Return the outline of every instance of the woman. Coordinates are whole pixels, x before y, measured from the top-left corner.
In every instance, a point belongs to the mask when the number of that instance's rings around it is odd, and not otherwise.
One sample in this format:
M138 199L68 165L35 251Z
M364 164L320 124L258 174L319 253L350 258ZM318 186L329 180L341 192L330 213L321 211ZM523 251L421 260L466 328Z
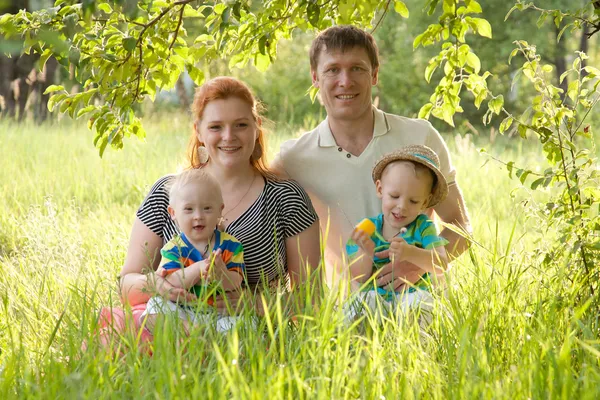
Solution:
M254 287L260 284L289 283L292 289L306 280L309 273L320 263L320 251L318 218L305 191L294 181L279 181L268 169L266 162L264 134L256 100L247 86L240 81L229 77L218 77L207 82L197 90L193 105L194 125L195 131L191 137L188 156L190 168L204 168L219 180L223 194L224 204L222 228L243 244L248 286ZM135 324L140 327L139 318L154 289L174 301L194 300L193 295L182 289L174 288L161 277L161 272L156 270L160 258L159 249L179 231L167 212L168 196L165 186L173 176L166 176L156 182L137 212L124 265L121 271L120 289L123 303L132 305ZM103 313L104 323L110 322L116 315ZM237 292L229 295L232 300L240 297ZM114 321L122 324L124 319L120 316ZM224 307L223 300L218 305Z

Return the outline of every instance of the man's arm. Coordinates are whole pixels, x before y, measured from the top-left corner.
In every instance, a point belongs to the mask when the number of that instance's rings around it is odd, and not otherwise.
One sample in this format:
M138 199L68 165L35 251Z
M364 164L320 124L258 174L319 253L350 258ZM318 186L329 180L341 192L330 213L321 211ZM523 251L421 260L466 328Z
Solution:
M444 223L454 225L456 230L460 232L465 232L467 235L471 233L471 227L469 218L461 191L457 183L449 185L449 192L447 198L441 203L434 208L435 211ZM469 246L469 241L462 235L448 228L444 228L439 235L450 241L446 246L449 261L451 261L467 250Z

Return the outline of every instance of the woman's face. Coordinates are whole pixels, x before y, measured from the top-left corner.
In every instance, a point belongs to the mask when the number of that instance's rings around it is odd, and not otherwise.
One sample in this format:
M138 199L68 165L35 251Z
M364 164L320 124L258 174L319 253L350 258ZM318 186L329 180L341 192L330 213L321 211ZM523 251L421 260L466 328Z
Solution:
M237 167L244 164L248 164L255 147L258 131L257 124L253 116L251 107L244 101L236 97L225 99L213 100L206 105L200 121L196 122L196 129L200 141L204 143L209 155L211 164L227 168Z

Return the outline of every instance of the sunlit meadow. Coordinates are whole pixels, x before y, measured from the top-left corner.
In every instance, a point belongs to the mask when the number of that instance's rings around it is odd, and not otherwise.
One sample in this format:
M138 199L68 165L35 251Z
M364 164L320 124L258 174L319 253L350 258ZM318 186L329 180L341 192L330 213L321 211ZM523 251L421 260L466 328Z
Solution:
M450 269L444 296L437 294L433 323L423 331L411 318L400 323L367 321L352 327L344 327L334 303L335 294L328 291L319 312L301 316L294 325L277 307L252 330L249 323L224 336L207 329L196 329L188 339L169 322L153 343L153 357L136 351L136 335L122 337L116 352L104 351L93 337L99 308L117 304L116 278L125 257L129 232L138 205L156 178L178 170L182 163L191 125L186 115L174 113L168 117L146 119L147 140L128 139L124 151L107 151L101 160L92 145L92 135L84 125L70 122L52 126L14 125L0 121L0 183L0 398L295 398L361 398L365 399L432 398L440 399L491 398L598 398L600 394L599 345L588 319L581 319L586 305L575 303L559 270L546 271L532 252L554 238L551 232L541 232L536 218L523 204L543 200L543 192L534 197L515 180L510 180L504 167L478 150L483 146L491 155L520 164L542 165L541 151L523 140L502 138L484 146L471 138L447 136L473 225L473 246ZM272 132L269 152L274 155L281 141L297 132Z

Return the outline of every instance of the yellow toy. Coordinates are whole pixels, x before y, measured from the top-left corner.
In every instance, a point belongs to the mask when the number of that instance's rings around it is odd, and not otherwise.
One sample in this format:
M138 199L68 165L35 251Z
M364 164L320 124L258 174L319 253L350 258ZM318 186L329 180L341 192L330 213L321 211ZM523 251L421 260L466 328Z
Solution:
M364 232L369 236L372 236L375 231L376 231L376 226L370 219L366 218L356 225L355 230L360 230Z

